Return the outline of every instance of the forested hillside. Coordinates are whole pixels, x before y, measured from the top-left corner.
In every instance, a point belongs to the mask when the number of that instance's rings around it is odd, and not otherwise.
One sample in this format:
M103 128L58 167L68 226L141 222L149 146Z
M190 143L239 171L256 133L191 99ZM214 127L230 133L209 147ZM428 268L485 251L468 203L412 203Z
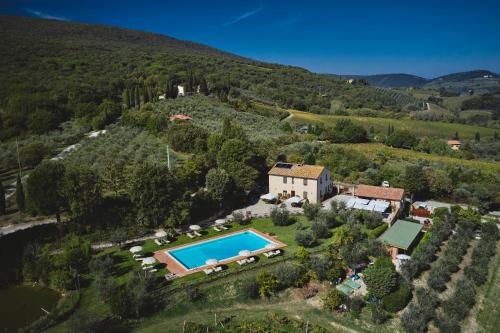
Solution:
M202 94L217 96L223 103L232 95L244 106L250 100L261 101L302 110L320 113L328 111L332 97L343 100L346 107L367 107L378 110L399 110L400 106L392 97L379 94L370 87L348 85L342 80L315 74L301 68L258 62L220 51L209 47L156 34L109 27L58 21L16 17L0 16L0 77L0 122L2 139L28 133L40 134L56 128L62 121L77 118L98 128L102 127L120 115L124 108L139 107L149 101L154 101L161 94L174 95L172 88L179 84L184 85L187 92L192 92L199 86Z

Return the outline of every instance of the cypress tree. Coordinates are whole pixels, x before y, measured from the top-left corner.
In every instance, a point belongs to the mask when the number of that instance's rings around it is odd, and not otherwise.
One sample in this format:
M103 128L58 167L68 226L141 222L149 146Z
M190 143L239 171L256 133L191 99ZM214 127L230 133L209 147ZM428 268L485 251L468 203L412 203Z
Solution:
M480 140L480 134L481 133L477 132L475 134L475 141L479 142Z
M134 92L134 103L135 107L140 107L140 98L139 91L138 87L135 87Z
M131 108L130 107L130 101L129 92L127 88L125 88L123 95L123 101L126 106L127 109Z
M205 78L203 77L202 76L200 83L200 93L205 94L203 95L208 96L209 92L208 90L208 86Z
M18 207L19 211L24 212L25 210L25 196L23 186L20 175L18 173L16 183L16 200Z
M0 215L4 215L6 212L6 206L5 193L5 189L1 181L0 184Z

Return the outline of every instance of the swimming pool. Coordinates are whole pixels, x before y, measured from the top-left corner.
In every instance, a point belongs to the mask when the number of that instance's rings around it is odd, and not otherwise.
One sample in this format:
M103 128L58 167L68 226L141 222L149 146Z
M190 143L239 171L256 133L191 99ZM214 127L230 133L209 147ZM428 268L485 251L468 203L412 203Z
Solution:
M247 230L241 232L235 233L225 236L197 243L170 250L164 252L172 257L186 269L190 270L205 266L208 259L215 259L220 262L226 260L239 256L239 252L243 250L254 251L264 250L268 244L275 243L251 230Z

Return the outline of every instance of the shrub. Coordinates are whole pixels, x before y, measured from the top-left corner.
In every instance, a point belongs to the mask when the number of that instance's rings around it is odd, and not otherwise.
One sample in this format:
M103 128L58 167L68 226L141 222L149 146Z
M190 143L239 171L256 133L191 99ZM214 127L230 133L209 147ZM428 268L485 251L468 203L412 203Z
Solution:
M240 225L248 225L251 221L251 219L245 219L243 213L239 212L235 212L231 215L233 215L233 221L239 224Z
M350 301L350 311L354 318L359 318L360 315L363 307L364 307L365 304L362 298L358 296L354 296Z
M388 316L380 304L371 303L370 306L371 313L371 317L372 321L376 324L381 324L385 322L388 318Z
M194 287L190 287L185 289L186 295L188 299L188 300L192 302L197 301L203 298L203 294L198 288Z
M290 218L289 211L285 208L276 208L276 207L271 210L270 216L274 226L287 226L293 224L294 220Z
M403 309L408 303L411 297L411 292L407 285L401 285L396 291L390 294L386 295L383 299L383 307L386 311L390 312L395 313Z
M239 287L241 294L246 298L254 299L259 297L259 286L255 278L256 277L250 277L241 281Z
M312 226L311 224L311 229L314 234L315 238L327 238L331 236L331 234L328 226L325 222L321 221L313 221Z
M332 261L326 256L322 255L318 255L310 258L310 265L311 269L316 275L319 281L320 280L324 280L328 278L328 274L330 270L332 267Z
M305 247L310 247L314 245L316 241L314 234L311 230L297 230L295 236L295 240L301 245Z
M274 274L280 283L281 286L286 288L291 286L298 287L302 286L304 282L305 278L305 270L299 266L295 264L291 263L282 263L275 268Z
M315 204L311 204L307 202L305 203L304 203L302 207L305 215L309 221L311 221L315 219L320 211L321 207L321 204L317 203Z
M328 310L333 312L333 311L337 310L344 300L344 296L343 295L340 291L335 288L330 288L327 293L323 298L323 305L324 309Z
M277 278L272 274L265 271L260 271L256 276L256 280L259 286L259 295L264 298L268 298L274 295L274 293L278 290L279 284L279 282Z

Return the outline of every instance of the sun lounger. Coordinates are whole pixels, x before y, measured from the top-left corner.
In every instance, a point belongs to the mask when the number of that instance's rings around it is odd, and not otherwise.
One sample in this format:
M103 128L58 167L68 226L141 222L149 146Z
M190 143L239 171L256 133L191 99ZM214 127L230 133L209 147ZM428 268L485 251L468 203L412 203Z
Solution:
M171 242L167 239L162 239L159 241L163 244L168 244Z
M225 230L229 230L230 229L225 226L220 226L221 229Z
M154 242L159 246L163 245L162 244L160 240L159 239L155 239Z
M137 258L142 256L139 254L133 254L133 258Z
M206 275L212 274L214 271L214 270L210 268L211 269L206 269L202 270L204 271Z
M251 263L255 262L255 257L251 257L247 259L246 260L247 263Z
M188 232L189 233L186 233L187 236L192 239L196 237L196 236Z
M144 271L149 270L153 267L149 266L143 266L142 268Z
M141 257L136 257L135 260L137 261L141 261L145 258Z
M246 259L241 259L243 260L237 260L237 263L241 266L246 264L247 263Z
M220 266L218 266L214 268L214 272L218 272L222 271L222 267Z
M272 257L273 254L270 252L266 252L264 253L263 253L265 257L269 258Z
M200 237L203 235L197 231L192 232L197 236Z
M159 271L155 268L152 268L148 270L150 271L148 272L153 272L151 273L156 272Z
M214 229L212 230L218 231L216 232L221 232L222 230L216 226L212 228Z
M281 254L281 250L277 249L279 250L274 251L274 255L280 255Z

